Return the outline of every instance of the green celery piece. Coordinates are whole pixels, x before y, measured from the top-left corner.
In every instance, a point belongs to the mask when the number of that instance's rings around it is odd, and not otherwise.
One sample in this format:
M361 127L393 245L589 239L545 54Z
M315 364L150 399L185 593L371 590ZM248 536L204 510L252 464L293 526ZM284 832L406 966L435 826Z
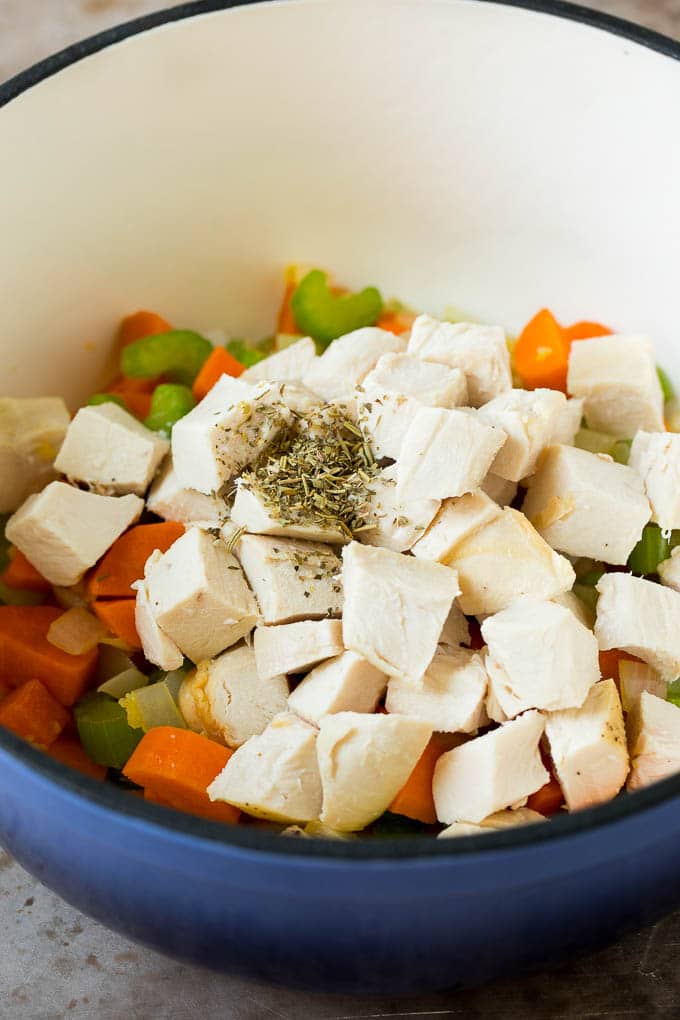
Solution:
M108 679L98 686L97 690L117 700L131 692L147 685L148 679L143 673L134 666L130 667Z
M161 681L165 682L175 702L177 702L180 688L188 673L191 668L190 661L185 659L183 666L176 670L168 672L159 669L152 672L148 678L149 683L153 684Z
M108 403L112 403L116 404L125 410L128 410L124 401L119 395L111 393L95 393L88 399L87 404L91 406L96 406Z
M670 401L675 395L675 389L669 377L662 367L657 366L656 370L663 394L664 401Z
M616 438L610 435L585 428L581 428L577 433L574 441L574 445L579 448L594 453L602 453L611 455L613 448L617 442Z
M665 537L657 524L647 524L644 529L640 540L633 550L627 563L633 573L642 576L649 576L657 573L658 565L665 560L669 558L671 550L671 540Z
M263 351L258 349L248 344L246 340L234 338L228 341L226 345L226 350L242 364L247 368L252 366L265 359L268 355Z
M632 443L633 440L625 439L623 440L618 440L612 448L611 455L616 462L624 465L628 465Z
M121 371L124 375L135 378L153 378L164 374L171 381L191 386L202 366L212 351L213 347L209 340L197 333L189 330L175 330L162 334L158 334L138 339L124 348L121 354L120 365Z
M312 270L302 280L292 295L291 306L295 320L301 332L312 337L324 349L335 339L358 328L374 325L383 311L383 302L379 291L374 286L352 294L333 295L328 287L327 274L319 270Z
M593 586L577 582L574 585L572 591L592 612L596 612L599 595L597 589Z
M583 586L595 588L601 578L604 574L606 570L597 568L589 571L578 578L578 583Z
M101 684L113 677L133 667L133 663L127 652L113 645L101 644L99 650L96 679L99 684Z
M87 695L74 706L74 715L80 739L86 752L92 760L101 765L118 769L122 768L126 763L144 734L143 730L130 727L126 714L117 701L105 694L93 693Z
M192 410L195 406L196 402L190 389L186 385L170 383L163 383L155 387L151 401L150 412L144 423L147 428L170 435L173 425Z
M186 724L165 681L161 681L131 692L121 699L119 703L126 713L128 722L133 728L139 727L145 732L155 727L162 726L169 726L186 728Z
M680 698L680 677L678 677L668 685L667 693L675 698Z

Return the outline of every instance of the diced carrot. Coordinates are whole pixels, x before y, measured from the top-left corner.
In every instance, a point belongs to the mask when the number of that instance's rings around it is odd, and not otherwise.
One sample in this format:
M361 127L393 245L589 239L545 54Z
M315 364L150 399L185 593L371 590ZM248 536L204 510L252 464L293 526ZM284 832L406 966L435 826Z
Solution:
M9 587L16 589L45 593L51 592L52 586L36 569L25 556L22 552L16 549L12 552L10 561L7 567L0 577L0 581Z
M376 323L377 327L395 334L400 335L411 328L415 320L416 316L411 313L401 312L393 312L385 311L381 316Z
M482 635L480 626L477 620L471 618L468 622L470 638L469 643L469 647L473 650L480 650L486 645Z
M389 808L391 812L403 815L426 824L434 824L437 820L432 791L433 774L437 760L447 749L446 745L435 733L430 740L404 786L394 799Z
M277 318L277 333L291 335L300 335L300 331L294 318L291 305L291 299L297 287L297 282L287 282Z
M146 733L123 769L124 774L131 780L144 788L152 798L176 809L214 820L232 823L238 821L240 813L235 807L221 802L211 802L207 793L207 787L225 766L233 751L192 731L173 727L156 727Z
M613 334L613 332L610 328L599 323L584 321L580 321L570 326L565 328L564 332L569 343L575 340L589 339Z
M151 405L152 393L159 381L158 379L136 379L120 376L107 387L106 391L122 398L129 412L141 420L145 419L149 414Z
M123 640L131 649L141 651L142 645L135 624L135 598L122 598L120 599L107 599L94 601L91 607L101 621L114 636Z
M192 391L196 401L202 400L212 388L221 376L225 374L234 377L240 376L246 368L240 362L223 347L215 347L204 363L194 381Z
M78 655L69 655L48 642L47 635L50 625L64 613L61 608L50 606L0 606L0 679L15 687L33 679L40 679L56 699L63 705L70 706L83 694L94 674L98 655L97 649Z
M550 780L542 787L528 798L527 807L543 815L548 816L555 814L560 811L564 804L564 796L560 785L557 779L552 775Z
M55 741L69 720L69 713L53 696L39 679L31 679L7 695L0 703L0 724L19 736L40 747L47 748Z
M526 325L515 345L513 352L515 367L525 386L530 389L545 387L566 392L566 388L569 352L569 341L563 329L549 310L543 309Z
M620 662L625 660L634 661L641 661L627 652L616 649L599 651L599 662L601 675L603 679L612 678L618 683L620 679L619 672L619 668Z
M144 337L169 332L174 327L157 313L141 310L124 318L121 323L118 338L119 347L123 348L133 342Z
M74 769L97 780L102 780L106 778L107 769L91 760L86 753L77 737L63 733L46 749L49 756Z
M134 526L118 538L90 574L87 584L88 595L95 600L102 597L111 598L135 597L131 586L133 582L143 578L145 562L154 550L165 552L184 532L184 526L176 522L162 522Z

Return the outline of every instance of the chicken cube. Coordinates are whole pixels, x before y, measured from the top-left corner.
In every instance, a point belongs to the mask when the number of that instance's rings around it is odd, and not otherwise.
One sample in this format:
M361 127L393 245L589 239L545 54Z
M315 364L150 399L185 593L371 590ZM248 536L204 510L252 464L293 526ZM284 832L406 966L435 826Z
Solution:
M433 794L438 820L449 825L458 821L477 823L497 812L522 803L530 795L546 784L550 777L542 763L539 747L539 743L544 730L545 718L540 712L531 711L442 755L435 766L433 782Z
M343 544L348 541L347 534L329 525L291 523L276 515L276 509L269 507L261 493L255 488L250 480L239 479L231 514L231 524L245 528L249 534L261 534L337 544Z
M592 631L594 626L595 618L594 612L577 596L573 592L569 591L554 597L551 601L568 609L583 626Z
M478 653L461 648L436 652L422 679L411 679L391 678L387 689L386 708L388 712L423 719L438 731L457 733L473 733L485 722L485 700L488 678L482 659Z
M414 398L420 405L436 407L451 408L464 405L467 399L467 386L464 373L460 369L450 368L446 365L424 361L417 357L409 354L384 354L362 382L363 390L369 391L399 394Z
M0 514L13 513L32 494L37 492L56 477L54 460L60 448L70 421L70 416L64 401L57 397L21 398L1 397L0 403Z
M38 494L31 495L6 523L5 537L18 548L38 571L53 585L68 587L76 584L90 567L94 565L124 531L138 519L144 507L144 501L133 494L117 497L99 495L81 490L59 481L53 481Z
M672 552L670 558L659 564L658 569L658 573L662 584L675 590L680 592L680 547L676 547Z
M272 626L258 626L254 634L254 648L258 672L263 680L282 674L305 672L320 662L338 655L344 651L342 636L342 623L338 620L325 619L317 621L304 621Z
M340 712L372 713L386 690L387 676L354 652L345 650L341 655L323 662L309 673L295 689L288 699L289 708L308 722L318 725L323 716Z
M438 640L454 599L459 591L456 573L447 567L419 560L387 550L365 546L355 542L343 548L343 583L344 597L343 634L345 647L356 652L388 675L405 679L421 677L434 656Z
M400 455L407 432L418 412L423 405L416 399L403 394L389 393L363 386L357 395L357 421L368 438L375 458L379 460L385 458L396 460Z
M389 353L402 353L406 346L405 340L387 331L374 327L366 327L354 331L335 340L309 367L302 380L307 387L327 401L350 398L355 388L376 364L382 355Z
M632 792L680 772L680 707L648 692L643 692L637 704L628 715L627 722L631 767L627 788Z
M262 381L301 381L316 359L316 348L313 340L309 337L303 337L287 347L274 353L248 368L238 377L242 382L255 383Z
M553 712L547 717L545 732L556 773L569 810L574 811L597 805L615 797L623 786L628 775L629 763L623 714L615 680L607 679L593 685L582 707Z
M570 352L567 387L570 395L584 398L584 415L589 428L621 438L631 438L639 428L653 432L664 430L663 412L664 408L663 395L656 370L651 342L648 337L639 335L615 335L573 342Z
M113 402L82 407L75 416L68 429L54 466L71 480L85 483L94 490L109 495L119 495L131 493L143 496L170 446L166 439L148 429L129 413Z
M182 486L173 467L172 458L169 456L152 484L146 499L147 510L168 521L176 521L186 524L195 524L206 529L219 528L229 512L223 499L202 493L194 489L187 489Z
M584 398L573 397L567 400L560 414L555 422L549 445L561 444L566 445L573 445L576 435L580 429L583 417Z
M567 405L566 397L562 393L548 389L539 389L532 391L513 389L501 394L479 409L478 415L481 420L505 432L506 438L490 468L494 474L509 481L517 482L531 475L535 471L539 456L550 443L553 435L558 430Z
M452 605L441 632L438 643L439 648L444 651L451 649L455 649L470 642L470 635L468 621L455 601Z
M371 478L369 505L369 512L364 529L357 536L362 543L389 549L395 552L407 552L428 528L440 508L440 500L416 499L404 502L397 498L397 465L390 465Z
M248 582L257 599L263 624L276 624L341 615L342 610L341 561L330 546L297 540L246 534L241 537L235 552Z
M480 627L489 652L488 666L492 689L504 713L511 718L529 709L552 711L581 707L590 689L600 678L598 643L593 633L578 620L570 610L555 603L525 596L506 609L486 619Z
M599 594L595 632L601 650L620 649L646 662L660 673L668 683L680 675L680 593L651 581L622 573L604 574L596 586Z
M179 706L190 725L192 720L199 725L191 727L230 747L239 747L252 736L262 733L275 716L287 712L288 684L285 675L262 680L258 673L253 649L242 645L228 650L215 659L200 663L196 670L183 681L179 696Z
M478 824L474 824L463 822L455 822L438 834L438 838L447 838L471 835L480 835L492 832L521 827L546 821L545 816L528 808L519 808L514 810L506 810L495 813Z
M625 565L652 513L640 478L632 468L614 462L608 457L572 447L556 445L547 450L530 482L522 510L542 537L555 549L576 557L586 557L616 565Z
M237 561L226 549L223 543L199 528L190 528L164 553L151 564L145 573L149 602L158 625L193 663L212 658L235 643L252 630L258 619L257 606Z
M629 466L642 478L646 494L652 509L652 520L660 526L662 530L669 531L680 528L680 435L666 432L652 433L638 430L633 441L630 453Z
M472 406L479 407L512 387L512 379L509 354L504 330L500 327L463 323L441 322L426 315L421 315L414 321L408 345L408 353L416 355L425 361L439 363L462 371L466 377L469 401Z
M511 505L517 496L518 487L516 483L507 480L500 477L489 471L481 486L481 491L487 495L502 508Z
M323 793L321 822L339 831L356 831L364 828L385 812L406 782L432 735L432 727L424 721L403 716L349 712L339 712L320 719L317 750Z
M522 514L507 507L498 515L460 541L448 555L446 563L458 572L461 593L457 602L465 614L478 616L493 614L505 609L521 596L532 594L537 598L548 600L572 589L575 579L574 569L566 558L553 551ZM413 550L415 555L418 545Z
M262 733L251 737L235 751L222 771L212 782L207 791L211 800L227 802L254 816L280 822L308 822L318 818L321 810L322 798L321 780L316 750L317 730L293 714L284 713L275 717Z
M446 564L458 544L488 523L501 516L501 510L497 504L481 490L455 498L445 500L430 526L412 548L413 555L421 559L433 560Z
M397 491L401 499L427 498L436 499L460 496L478 489L486 476L497 453L506 439L503 430L487 424L468 411L422 407L417 411L404 437L398 462Z
M162 670L169 671L181 669L185 657L172 639L162 631L157 622L150 601L147 583L145 578L135 582L132 587L136 589L135 620L136 629L141 642L145 658ZM156 549L148 559L145 568L145 574L161 559L162 553Z
M281 384L263 382L254 386L224 374L199 404L175 424L172 431L172 448L174 469L182 487L194 489L209 495L217 492L265 449L291 419L291 413L282 400Z

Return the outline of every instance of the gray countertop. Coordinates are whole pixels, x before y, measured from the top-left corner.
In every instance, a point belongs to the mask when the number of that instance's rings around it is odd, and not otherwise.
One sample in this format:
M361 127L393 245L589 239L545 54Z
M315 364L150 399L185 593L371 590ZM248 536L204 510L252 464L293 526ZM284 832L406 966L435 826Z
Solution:
M677 1018L680 1014L680 913L603 951L546 973L495 984L471 991L398 1000L391 998L362 999L297 993L215 975L165 959L114 934L75 911L32 878L0 850L0 1016L20 1020L94 1019L105 1020L220 1016L226 1020L378 1020L385 1017L425 1020L461 1017L531 1018L535 1020L558 1018L623 1020ZM171 4L153 0L0 0L0 80L73 41L116 23ZM590 5L646 24L680 38L680 0L591 0Z

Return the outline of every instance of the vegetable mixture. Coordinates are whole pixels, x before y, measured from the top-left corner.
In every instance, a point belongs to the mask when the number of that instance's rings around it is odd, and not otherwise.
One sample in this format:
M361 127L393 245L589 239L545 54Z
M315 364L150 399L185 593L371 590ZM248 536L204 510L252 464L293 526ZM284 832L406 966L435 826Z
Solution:
M289 267L275 335L257 343L234 338L217 343L144 310L123 320L117 342L120 374L71 416L60 397L0 398L0 724L70 767L128 788L154 803L227 824L255 825L306 838L426 833L447 838L540 822L563 811L579 811L680 771L680 434L677 398L645 335L618 334L595 321L563 326L544 308L512 342L501 327L418 314L371 287L351 294L318 268Z

